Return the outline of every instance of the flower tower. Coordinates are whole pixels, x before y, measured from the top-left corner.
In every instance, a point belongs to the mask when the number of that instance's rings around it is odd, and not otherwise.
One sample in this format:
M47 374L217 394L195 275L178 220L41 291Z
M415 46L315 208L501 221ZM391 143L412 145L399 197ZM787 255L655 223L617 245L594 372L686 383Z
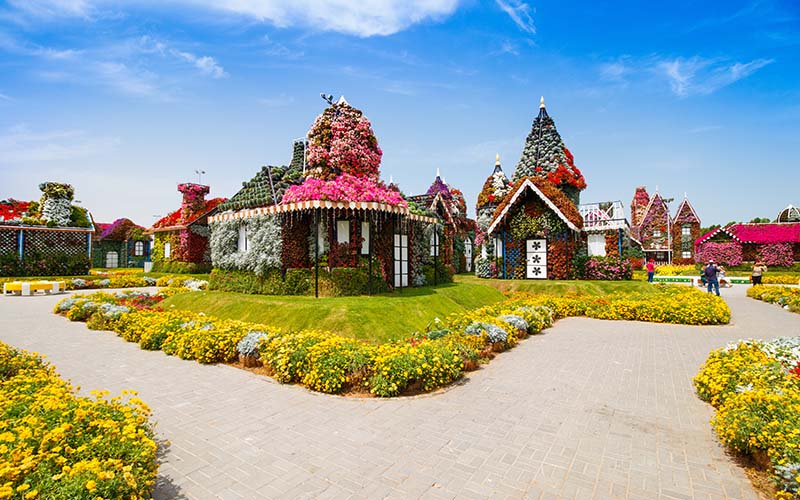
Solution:
M342 95L338 102L328 107L316 119L308 133L308 176L326 180L330 180L344 174L367 178L376 182L379 177L379 169L382 153L370 122L361 111L351 106Z
M182 193L181 216L181 221L187 221L192 219L194 214L205 208L205 196L211 192L209 186L192 183L184 183L178 185L178 191Z
M74 188L68 184L52 182L46 182L39 185L39 189L43 192L40 202L41 219L49 225L60 226L70 226L72 210L72 201L74 197Z
M475 272L478 277L488 278L496 275L496 268L493 273L491 263L494 258L494 245L487 240L486 234L496 209L511 189L511 183L502 168L499 154L497 154L493 172L488 176L478 197L476 205L477 224L476 239L476 247L480 249L480 255L476 261Z
M547 114L543 96L540 101L539 113L533 123L531 131L527 138L523 151L512 178L515 183L521 179L528 177L534 177L545 178L562 191L575 205L579 204L580 191L586 188L586 182L580 170L575 166L573 156L564 143L556 128L554 120Z
M641 224L650 201L650 197L645 186L638 186L635 191L631 204L631 224L633 227L637 227Z

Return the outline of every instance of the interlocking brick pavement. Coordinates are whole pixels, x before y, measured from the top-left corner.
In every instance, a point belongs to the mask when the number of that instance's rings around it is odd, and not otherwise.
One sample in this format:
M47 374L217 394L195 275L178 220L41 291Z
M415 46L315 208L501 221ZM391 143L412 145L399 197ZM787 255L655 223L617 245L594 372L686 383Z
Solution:
M0 339L12 345L45 354L81 391L134 389L152 407L160 438L172 442L164 454L155 497L200 499L325 498L358 498L626 500L758 499L743 471L728 457L708 426L713 410L695 396L691 380L710 351L738 338L800 335L800 316L744 297L744 286L723 291L734 313L731 326L694 327L567 318L540 335L531 337L446 391L412 398L351 399L314 393L225 365L205 365L143 350L107 332L95 332L50 313L58 297L0 297Z

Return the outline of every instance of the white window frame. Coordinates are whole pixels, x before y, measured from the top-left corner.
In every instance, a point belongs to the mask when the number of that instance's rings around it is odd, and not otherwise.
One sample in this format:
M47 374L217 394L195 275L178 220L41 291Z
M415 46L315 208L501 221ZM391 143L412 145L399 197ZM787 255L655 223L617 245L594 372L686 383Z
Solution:
M686 226L682 226L681 231L682 236L691 236L691 226L685 225Z
M361 222L361 234L362 238L361 249L360 251L361 255L368 255L370 251L369 242L370 244L370 226L369 222Z
M692 252L690 251L683 251L682 253L682 257L683 259L687 259L692 257Z
M135 241L134 244L134 256L143 256L144 254L144 242L142 241Z
M661 237L661 230L657 229L656 229L654 230L653 231L653 237L656 238Z
M434 230L431 235L430 240L430 257L437 257L440 255L441 239L439 235L437 230Z
M165 242L164 245L164 258L166 259L170 258L171 254L171 246L170 242Z
M249 251L249 240L247 228L247 224L243 224L238 227L238 232L237 251L245 253Z
M337 236L337 243L341 244L345 243L350 244L350 220L337 220L336 230Z

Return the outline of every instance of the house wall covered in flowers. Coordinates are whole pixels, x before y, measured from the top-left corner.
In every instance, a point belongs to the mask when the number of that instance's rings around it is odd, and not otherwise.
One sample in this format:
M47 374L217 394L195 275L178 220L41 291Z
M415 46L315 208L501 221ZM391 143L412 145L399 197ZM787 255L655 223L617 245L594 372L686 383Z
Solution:
M251 293L341 295L372 293L448 279L452 273L443 268L431 273L429 247L425 236L437 218L410 212L408 204L397 187L381 182L379 168L382 153L368 119L342 98L317 117L307 135L307 144L295 142L292 161L288 167L270 167L260 172L222 207L220 213L210 218L211 237L212 287Z
M120 218L109 224L95 223L95 233L92 239L92 267L143 267L145 261L150 259L150 239L144 232L144 228L137 225L127 218Z
M734 224L708 232L695 241L695 261L700 263L707 262L712 259L724 265L734 265L761 260L768 266L789 267L800 260L800 222L793 223L760 223Z
M208 217L217 211L218 206L227 200L223 198L205 199L210 190L209 186L191 183L178 184L178 191L182 193L182 206L157 222L146 232L153 235L153 242L150 255L153 263L153 270L171 272L198 272L210 270L211 256L208 242L210 235L208 224Z
M568 279L572 273L573 262L582 243L582 217L577 207L580 192L586 187L585 178L575 165L573 156L565 145L545 107L543 98L512 179L509 183L499 165L499 157L494 171L484 184L477 203L478 218L477 223L481 255L476 266L476 275L483 277L496 277L510 279Z
M670 213L669 204L673 199L665 199L658 191L651 196L647 193L646 186L638 186L635 191L631 204L631 236L641 247L646 259L651 259L661 263L691 264L695 262L695 247L694 243L700 235L701 220L686 196L678 205L673 217Z
M423 214L437 218L441 227L438 237L432 238L433 250L435 260L445 266L453 273L472 272L473 268L476 231L476 222L467 216L465 199L462 192L446 183L437 172L437 176L425 194L410 196L407 201L421 209Z
M701 221L688 199L685 198L680 204L672 221L671 229L672 235L672 253L673 257L672 262L676 264L693 264L695 261L695 254L694 243L701 235Z
M46 182L38 185L43 194L39 201L20 201L11 199L0 201L0 276L25 276L78 275L87 273L91 263L91 236L93 229L87 209L73 205L74 189L70 184Z

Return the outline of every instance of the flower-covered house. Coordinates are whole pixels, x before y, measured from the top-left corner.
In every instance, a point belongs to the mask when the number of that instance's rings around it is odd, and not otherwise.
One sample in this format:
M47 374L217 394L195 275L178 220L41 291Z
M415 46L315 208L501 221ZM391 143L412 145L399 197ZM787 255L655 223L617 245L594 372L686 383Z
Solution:
M779 213L774 222L779 223L800 222L800 208L796 207L790 204Z
M575 165L573 156L564 143L546 109L543 97L540 102L539 113L534 121L507 192L496 208L486 232L486 238L494 243L494 272L500 278L567 279L570 275L573 260L582 240L583 221L578 208L580 193L586 186L584 177ZM503 184L497 168L484 187L497 175L498 186ZM484 209L492 205L481 201L477 204ZM491 195L496 194L493 186Z
M646 260L652 259L659 263L671 263L688 264L694 262L694 242L700 235L701 220L686 195L678 205L674 216L670 215L669 203L673 202L673 198L664 198L657 190L651 197L644 186L638 186L635 191L631 204L631 238L636 244L640 245Z
M120 218L111 223L95 223L95 233L92 239L92 263L93 267L115 268L120 267L143 267L150 255L150 239L145 233L145 228L136 224L127 218Z
M212 286L256 293L285 294L351 295L432 283L437 275L432 268L429 244L436 218L410 213L407 203L395 185L387 185L380 180L379 169L382 153L368 119L342 97L323 111L315 120L302 147L302 171L300 149L296 141L292 163L287 167L271 167L261 172L230 200L238 202L222 206L223 211L211 218ZM284 191L272 188L285 180Z
M146 233L153 235L150 253L154 271L177 272L200 272L209 269L211 261L208 241L210 234L208 223L209 216L213 215L225 198L206 199L211 187L193 183L178 184L178 190L182 195L182 206L156 222Z
M695 243L695 260L702 263L712 259L724 265L733 266L762 259L767 266L780 266L789 267L795 262L800 261L800 222L788 222L786 223L749 223L733 224L712 230L698 238Z
M672 240L672 262L679 264L693 264L695 261L694 243L701 235L701 221L694 208L685 195L684 198L679 205L673 218L671 226Z
M502 168L499 154L497 154L493 171L485 181L476 203L476 232L475 245L479 253L475 260L475 275L482 278L492 278L498 276L498 264L501 251L501 238L496 235L491 238L487 238L487 233L493 219L495 210L504 199L511 189L511 183Z
M580 204L579 208L583 221L583 230L586 235L586 249L588 257L623 257L630 244L630 225L624 214L624 209L621 201Z
M90 267L92 235L94 231L88 211L73 204L74 189L70 184L46 182L39 185L42 195L39 201L20 201L12 199L0 201L0 276L48 276L78 275L87 273Z
M434 232L431 236L431 252L434 257L438 257L444 265L451 266L453 273L472 272L474 239L475 235L475 221L468 217L466 211L466 203L462 192L446 183L437 169L437 175L425 194L409 196L407 202L422 208L428 213L438 218L441 222L441 229Z

